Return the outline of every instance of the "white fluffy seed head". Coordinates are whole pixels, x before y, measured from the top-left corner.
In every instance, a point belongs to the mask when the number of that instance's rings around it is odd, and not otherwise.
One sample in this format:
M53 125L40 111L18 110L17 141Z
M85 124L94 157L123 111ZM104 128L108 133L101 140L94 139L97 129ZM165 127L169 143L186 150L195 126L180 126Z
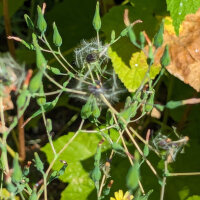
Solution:
M5 85L9 86L10 85L15 85L18 90L25 76L24 65L19 65L12 57L9 53L5 53L7 54L0 54L0 83L5 86Z

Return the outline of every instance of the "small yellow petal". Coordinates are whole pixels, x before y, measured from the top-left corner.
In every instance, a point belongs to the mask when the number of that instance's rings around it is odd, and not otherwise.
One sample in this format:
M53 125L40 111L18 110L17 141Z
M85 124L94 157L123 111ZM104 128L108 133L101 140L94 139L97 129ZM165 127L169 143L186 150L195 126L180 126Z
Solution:
M119 190L119 200L123 200L123 191L121 190Z
M133 199L133 195L132 195L127 191L124 196L123 199L124 200L132 200Z
M117 192L115 192L114 195L116 199L117 200L119 200L119 193Z
M111 197L110 200L117 200L115 198Z

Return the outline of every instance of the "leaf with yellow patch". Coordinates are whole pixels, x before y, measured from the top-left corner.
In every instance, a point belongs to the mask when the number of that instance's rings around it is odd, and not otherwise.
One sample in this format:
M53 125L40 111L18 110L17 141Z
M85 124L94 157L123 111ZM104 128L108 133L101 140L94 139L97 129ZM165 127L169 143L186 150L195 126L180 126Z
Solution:
M130 66L127 66L120 56L116 53L118 52L113 51L112 48L109 48L109 55L111 59L114 69L119 78L128 90L130 92L135 92L140 86L142 84L148 69L147 58L143 51L139 52L133 53L129 63ZM159 64L157 65L152 65L150 69L150 78L153 79L154 79L157 74L159 73L160 69L161 68ZM146 83L148 79L146 77L145 81Z

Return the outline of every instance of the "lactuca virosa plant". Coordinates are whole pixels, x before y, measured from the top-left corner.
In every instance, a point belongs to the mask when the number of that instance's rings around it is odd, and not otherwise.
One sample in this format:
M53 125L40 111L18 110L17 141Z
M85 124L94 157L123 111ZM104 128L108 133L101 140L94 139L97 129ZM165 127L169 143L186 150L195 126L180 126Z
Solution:
M100 40L99 34L101 27L101 21L99 7L99 2L97 2L93 23L94 28L97 34L96 38L89 41L82 40L81 45L74 50L75 66L70 63L63 55L61 50L62 42L62 38L55 23L53 23L53 48L46 38L47 23L44 16L45 12L45 4L43 4L43 8L37 7L38 17L36 28L28 15L24 16L29 29L33 30L31 44L17 37L8 37L20 42L29 49L36 52L36 61L37 69L29 83L30 76L28 74L24 83L20 89L17 101L18 111L18 115L11 124L8 130L3 130L3 138L1 144L1 169L5 176L5 184L7 189L10 193L13 200L18 193L24 199L29 199L33 200L38 199L43 195L45 200L47 200L47 186L55 179L59 178L67 169L67 161L61 160L62 166L59 170L52 171L53 166L60 156L69 146L81 132L97 134L101 139L98 144L94 158L94 166L91 174L91 178L94 183L98 200L108 198L113 181L110 172L112 169L112 158L117 155L126 156L129 160L131 167L127 173L126 182L130 195L134 194L134 199L148 199L152 191L146 191L142 183L140 169L145 162L161 184L161 200L164 199L164 194L166 182L166 178L174 175L168 171L168 164L175 161L177 154L189 140L186 136L175 141L159 133L151 143L148 132L146 140L135 131L129 124L137 121L150 112L155 107L161 111L166 107L171 109L183 105L183 101L175 102L169 102L165 105L159 105L154 103L155 91L155 87L161 77L165 71L165 67L170 63L169 48L167 45L161 58L161 70L155 81L150 78L150 70L154 62L155 52L163 43L163 21L152 43L145 32L141 32L138 40L133 30L133 26L142 21L138 20L132 23L129 20L127 11L125 11L124 20L126 27L117 37L114 29L112 32L110 42L106 43ZM19 158L17 153L13 161L12 174L8 164L6 142L7 137L12 129L17 125L17 119L24 113L28 106L31 98L37 99L37 103L40 108L25 122L24 126L32 119L38 115L42 115L47 134L54 158L46 170L44 165L37 153L34 154L34 159L35 167L42 176L42 181L38 180L37 184L30 186L28 175L31 162L22 169L19 164ZM128 37L133 45L146 53L147 57L148 68L142 82L136 91L127 95L124 107L119 112L115 107L116 102L120 101L121 95L127 94L127 90L123 87L111 65L108 52L110 47L123 37ZM52 123L51 119L47 119L45 113L54 108L60 97L63 93L67 93L72 98L84 99L84 104L80 112L82 119L78 129L68 142L58 151L57 151L51 136L52 127ZM164 174L161 176L147 158L151 150L164 161ZM50 66L42 52L48 52L54 56L63 69L61 70L57 68ZM51 92L44 91L44 79L48 80L58 88L58 90ZM107 145L111 151L108 161L102 164L103 145ZM95 130L83 130L84 126L88 119L95 126ZM1 93L1 118L3 126L4 116L4 112L2 103L3 93ZM119 137L115 140L111 137L110 130L115 129ZM49 95L57 95L53 101L47 102L45 97ZM128 147L128 143L132 143L135 152L133 156ZM64 81L60 83L53 76L62 76ZM141 141L144 145L139 145L137 139ZM1 82L1 88L4 88L4 82ZM128 142L125 138L125 133L128 137ZM105 117L102 117L102 113L106 113Z

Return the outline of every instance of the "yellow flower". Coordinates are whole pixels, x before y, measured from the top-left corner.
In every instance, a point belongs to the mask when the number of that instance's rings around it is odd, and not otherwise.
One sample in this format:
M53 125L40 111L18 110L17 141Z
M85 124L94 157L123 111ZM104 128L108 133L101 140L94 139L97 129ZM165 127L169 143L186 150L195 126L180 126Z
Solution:
M115 198L111 197L110 200L132 200L133 199L133 195L132 195L127 191L123 196L123 192L124 191L120 190L119 191L114 193Z

